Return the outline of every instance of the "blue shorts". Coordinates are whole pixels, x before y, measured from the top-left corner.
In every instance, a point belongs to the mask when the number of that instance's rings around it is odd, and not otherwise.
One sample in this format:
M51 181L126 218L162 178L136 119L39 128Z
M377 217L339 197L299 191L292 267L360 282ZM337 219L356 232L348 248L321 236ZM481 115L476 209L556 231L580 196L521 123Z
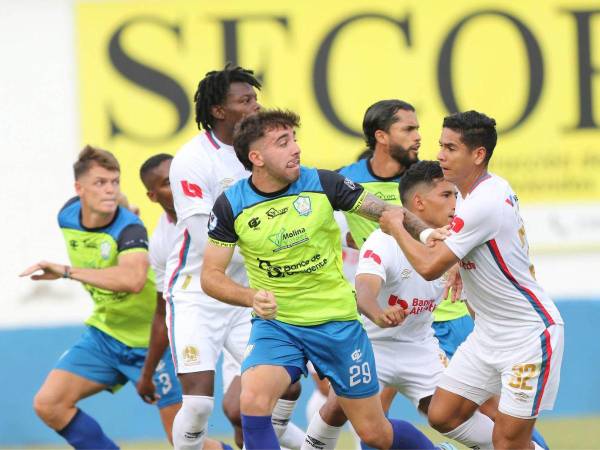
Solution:
M63 354L56 363L55 368L70 372L92 381L108 386L109 391L114 392L129 381L137 383L141 374L147 352L147 348L135 348L129 347L95 327L88 327L77 343ZM182 394L180 385L175 372L170 351L168 347L163 357L159 362L153 378L156 388L156 393L161 396L157 403L158 407L162 408L182 401Z
M262 365L291 366L299 368L307 376L306 362L310 360L321 378L328 378L337 396L352 398L364 398L378 394L379 387L372 346L362 325L358 320L353 321L331 322L314 326L296 326L273 320L254 318L252 322L252 329L245 358L242 364L242 372L252 367Z
M435 335L439 342L442 349L446 354L449 359L452 358L458 347L467 337L473 330L474 326L474 322L470 315L466 315L456 319L447 321L433 322L433 327Z

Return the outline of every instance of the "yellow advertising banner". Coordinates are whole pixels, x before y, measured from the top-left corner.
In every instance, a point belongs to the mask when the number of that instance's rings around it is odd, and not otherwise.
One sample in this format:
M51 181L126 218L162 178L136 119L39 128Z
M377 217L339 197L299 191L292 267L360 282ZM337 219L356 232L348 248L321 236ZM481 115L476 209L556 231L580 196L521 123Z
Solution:
M142 206L147 223L154 224L158 210L148 207L137 170L146 158L158 152L173 153L197 132L192 99L198 83L207 71L222 68L227 60L254 70L264 84L258 98L263 106L293 109L301 115L302 127L298 132L304 164L334 169L353 161L365 147L360 134L363 115L369 105L383 98L400 98L416 106L422 133L421 159L435 159L443 116L458 110L477 109L495 118L501 131L490 169L508 179L522 200L530 203L600 201L600 3L568 0L524 1L385 1L373 0L302 2L224 0L220 2L192 1L79 2L76 7L77 49L80 85L82 140L115 152L123 167L123 189L134 203Z

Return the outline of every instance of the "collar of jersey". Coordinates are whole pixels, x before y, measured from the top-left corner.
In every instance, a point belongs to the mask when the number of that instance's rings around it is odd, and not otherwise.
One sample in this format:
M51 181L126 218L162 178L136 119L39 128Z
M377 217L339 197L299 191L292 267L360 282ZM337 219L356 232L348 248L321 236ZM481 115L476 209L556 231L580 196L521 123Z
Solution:
M272 198L276 197L284 193L290 188L291 184L290 184L279 190L274 192L268 193L263 192L258 189L252 182L252 176L251 176L247 179L250 187L255 193L263 197Z
M389 177L381 177L375 174L372 168L370 158L365 158L365 163L368 171L371 175L371 176L377 180L386 182L389 181L399 181L401 174Z
M91 228L86 227L83 225L82 218L82 210L80 207L79 214L79 224L83 230L92 232L94 231L98 231L106 229L113 225L117 219L119 215L121 208L121 206L119 206L116 211L113 218L107 225L99 227Z

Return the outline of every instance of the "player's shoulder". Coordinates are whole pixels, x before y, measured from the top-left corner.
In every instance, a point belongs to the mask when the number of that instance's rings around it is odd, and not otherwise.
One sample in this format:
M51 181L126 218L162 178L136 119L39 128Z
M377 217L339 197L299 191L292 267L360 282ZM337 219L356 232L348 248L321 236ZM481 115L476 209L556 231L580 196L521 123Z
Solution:
M63 205L59 211L58 216L58 220L60 228L81 228L80 223L79 216L80 218L81 204L79 196L75 196L70 199Z
M204 133L199 133L187 142L176 152L172 163L172 167L185 169L190 163L190 162L206 160L208 159L208 154L211 150L210 144L206 138Z
M361 253L365 254L365 251L369 250L373 251L384 252L387 254L398 253L402 253L395 250L400 249L397 243L393 237L385 233L379 228L377 228L370 234L361 247Z
M131 228L137 228L146 232L146 229L143 223L139 217L123 206L119 206L115 219L104 229L101 231L111 235L115 240L119 239L124 230Z
M358 161L340 168L337 172L346 177L358 182L365 181L371 178L367 162L367 159L362 159Z

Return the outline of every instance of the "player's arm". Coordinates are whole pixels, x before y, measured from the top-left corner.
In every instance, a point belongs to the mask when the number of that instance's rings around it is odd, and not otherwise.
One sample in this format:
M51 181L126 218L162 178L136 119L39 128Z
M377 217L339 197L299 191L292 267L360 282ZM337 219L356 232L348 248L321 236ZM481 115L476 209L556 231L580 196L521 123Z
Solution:
M421 276L427 280L434 280L438 278L460 260L448 247L444 242L437 242L432 246L426 246L414 239L412 235L408 232L404 224L405 215L403 209L394 208L384 212L380 220L380 224L382 231L394 237L412 266Z
M137 392L146 403L155 404L160 396L156 394L153 376L157 366L163 355L168 345L168 334L166 324L166 303L161 292L157 292L155 313L153 319L149 345L141 375L136 387Z
M119 255L118 262L116 266L101 269L81 268L45 261L41 261L22 272L20 276L31 276L31 280L54 280L60 278L68 278L88 284L103 289L118 292L140 293L145 284L149 265L146 251L136 251ZM40 270L43 274L34 274Z
M380 292L383 281L380 276L373 274L365 273L361 273L356 276L355 283L355 287L359 311L367 317L378 326L382 328L393 327L401 324L404 319L404 311L400 305L395 305L385 309L382 309L377 302L377 298Z

